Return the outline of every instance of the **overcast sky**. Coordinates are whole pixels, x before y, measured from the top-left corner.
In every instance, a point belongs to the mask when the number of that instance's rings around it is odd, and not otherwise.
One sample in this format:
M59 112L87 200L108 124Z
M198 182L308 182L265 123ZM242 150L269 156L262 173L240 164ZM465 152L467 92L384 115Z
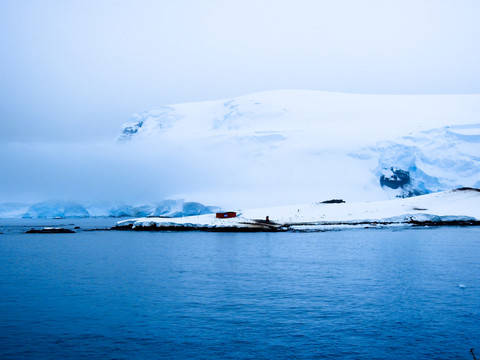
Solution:
M123 122L133 113L166 104L227 98L271 89L310 89L358 93L480 93L480 1L476 0L344 0L177 0L134 0L130 1L84 0L28 0L16 1L0 0L0 96L1 141L94 141L114 138Z

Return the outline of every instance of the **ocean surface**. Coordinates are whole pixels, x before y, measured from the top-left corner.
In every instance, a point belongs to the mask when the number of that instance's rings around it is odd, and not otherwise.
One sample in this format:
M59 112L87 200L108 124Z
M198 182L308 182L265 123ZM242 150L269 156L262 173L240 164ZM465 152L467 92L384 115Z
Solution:
M0 359L356 359L473 359L469 349L477 347L480 356L480 227L420 228L399 230L370 229L309 233L229 233L84 231L89 228L112 225L103 219L78 221L0 220L0 297ZM30 225L57 225L63 223L82 227L74 234L23 234Z

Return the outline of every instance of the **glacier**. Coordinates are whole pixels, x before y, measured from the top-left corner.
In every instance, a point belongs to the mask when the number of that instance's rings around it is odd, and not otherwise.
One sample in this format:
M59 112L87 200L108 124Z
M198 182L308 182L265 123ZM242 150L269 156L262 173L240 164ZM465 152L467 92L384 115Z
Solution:
M0 189L0 211L0 217L131 216L180 216L208 211L198 204L213 204L227 210L247 209L341 199L349 203L404 198L464 187L480 188L480 95L363 95L304 90L281 90L251 94L234 98L193 103L166 105L134 114L120 129L117 137L96 143L14 143L0 144L0 165L5 171ZM72 203L40 204L44 199L72 199ZM161 199L182 199L173 201Z
M463 187L480 188L480 124L472 125L448 126L410 134L395 141L388 141L379 143L363 152L364 157L372 156L376 160L377 166L372 173L381 179L386 179L398 176L395 172L399 173L404 172L408 175L410 181L400 186L386 186L396 190L396 197L403 197L413 196Z
M185 169L195 179L207 178L205 182L198 181L195 188L179 194L185 198L196 198L203 202L212 201L223 206L244 207L275 205L339 198L349 201L370 201L415 196L463 187L480 187L480 126L478 122L480 111L480 95L360 95L301 90L281 90L264 92L223 100L163 106L156 109L135 114L122 128L117 141L125 147L140 148L160 154L182 153L175 160L179 169ZM400 177L407 181L398 183Z

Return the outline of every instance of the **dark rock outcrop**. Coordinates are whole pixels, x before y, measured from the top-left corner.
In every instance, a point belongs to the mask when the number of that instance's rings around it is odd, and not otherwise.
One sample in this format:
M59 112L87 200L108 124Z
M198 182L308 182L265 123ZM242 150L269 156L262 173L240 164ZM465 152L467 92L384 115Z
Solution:
M327 200L320 202L323 204L333 204L344 203L346 202L342 199L330 199L332 200Z
M393 189L403 188L410 183L411 180L409 171L407 171L393 167L391 167L390 170L392 174L388 176L384 175L380 176L380 183L382 187L386 186Z

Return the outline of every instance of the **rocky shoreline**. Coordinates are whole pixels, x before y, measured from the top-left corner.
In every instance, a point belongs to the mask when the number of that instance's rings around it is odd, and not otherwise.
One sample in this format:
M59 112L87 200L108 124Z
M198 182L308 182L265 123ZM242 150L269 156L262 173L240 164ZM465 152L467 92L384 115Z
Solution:
M215 227L205 226L181 225L159 226L154 223L148 226L133 226L133 224L125 226L114 226L109 230L130 231L148 231L152 232L191 231L218 232L237 232L241 233L264 232L320 232L332 230L347 229L370 228L405 227L405 228L414 227L420 227L469 226L480 226L480 221L476 220L426 221L409 220L404 222L372 221L374 222L329 222L294 224L274 224L266 225L247 223L241 224L245 226L221 226Z

